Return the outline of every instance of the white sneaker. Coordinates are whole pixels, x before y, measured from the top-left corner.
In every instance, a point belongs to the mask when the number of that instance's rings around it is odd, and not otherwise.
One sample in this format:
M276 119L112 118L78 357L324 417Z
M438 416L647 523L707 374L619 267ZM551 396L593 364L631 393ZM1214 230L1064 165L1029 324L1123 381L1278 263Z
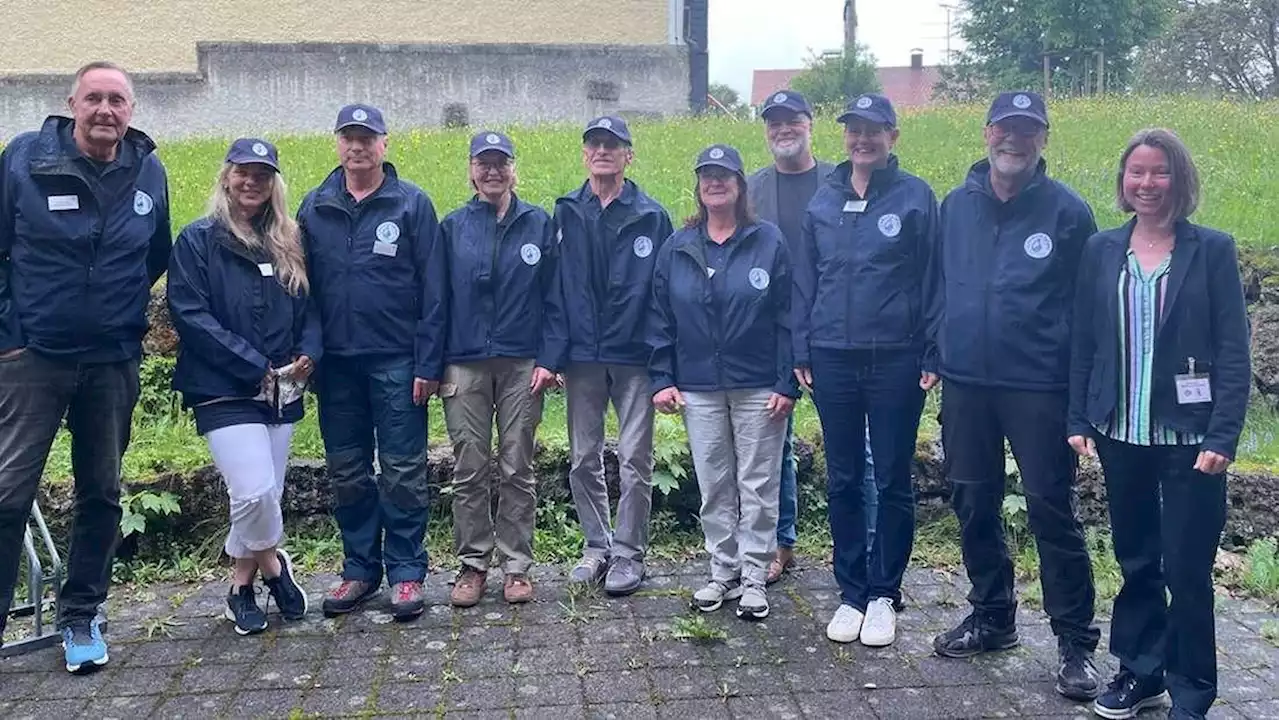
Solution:
M873 599L868 605L862 627L860 639L863 645L871 647L884 647L893 643L896 636L896 613L891 599L882 597Z
M743 589L739 580L724 582L712 580L705 586L694 593L691 602L691 607L702 612L712 612L719 609L724 601L736 599L742 596Z
M853 607L842 603L827 626L827 637L834 642L849 643L858 640L864 620L864 614Z

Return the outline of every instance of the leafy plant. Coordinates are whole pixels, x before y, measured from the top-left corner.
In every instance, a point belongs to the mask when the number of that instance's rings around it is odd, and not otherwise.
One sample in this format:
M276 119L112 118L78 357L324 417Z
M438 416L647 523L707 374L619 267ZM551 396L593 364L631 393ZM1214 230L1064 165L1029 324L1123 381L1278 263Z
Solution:
M720 641L727 639L727 633L722 629L711 624L704 615L691 615L678 616L671 621L671 637L675 639L701 641L701 642Z
M122 537L128 537L136 533L141 534L145 533L148 519L157 517L180 514L181 510L176 494L166 491L156 492L149 490L143 490L123 495L120 501L122 512L120 527Z
M1250 595L1276 603L1280 592L1280 550L1275 537L1253 541L1248 548L1245 557L1241 586Z
M653 487L661 491L664 496L679 488L680 483L688 479L688 474L684 466L690 459L687 437L682 423L676 416L659 414L655 416L654 431L654 451L655 467L652 478Z

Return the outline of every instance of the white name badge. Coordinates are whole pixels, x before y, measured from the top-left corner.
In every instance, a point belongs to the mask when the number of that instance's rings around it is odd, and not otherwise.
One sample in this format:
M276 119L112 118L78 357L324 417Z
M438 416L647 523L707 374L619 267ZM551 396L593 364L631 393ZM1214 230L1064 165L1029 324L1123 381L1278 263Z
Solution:
M257 265L260 272L263 277L269 277L274 276L274 269L272 264L268 263L261 263Z
M47 197L48 207L48 211L66 211L79 209L79 201L77 195L56 195Z
M398 249L398 244L380 241L376 241L373 245L373 254L391 257L396 257Z
M1177 393L1177 400L1179 404L1195 404L1212 402L1212 398L1209 375L1204 374L1184 374L1175 376L1175 381Z
M843 208L843 212L850 213L860 213L865 212L867 205L867 200L859 200L857 201L851 200L846 202Z

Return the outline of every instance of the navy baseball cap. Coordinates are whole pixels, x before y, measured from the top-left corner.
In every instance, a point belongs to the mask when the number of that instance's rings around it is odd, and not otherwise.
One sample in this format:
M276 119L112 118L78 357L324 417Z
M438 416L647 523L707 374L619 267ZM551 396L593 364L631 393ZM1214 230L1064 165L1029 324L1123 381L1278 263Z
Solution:
M226 155L225 162L238 165L257 164L265 165L280 173L277 148L269 142L256 138L239 138L232 143Z
M765 118L770 111L777 109L786 109L798 114L804 114L812 118L813 114L811 105L803 95L791 90L780 90L769 97L761 107L760 112L761 118Z
M489 151L497 151L511 158L516 157L512 141L505 134L494 131L484 130L471 137L470 146L470 157L474 158L484 152Z
M594 119L586 125L583 135L584 143L591 131L600 130L610 133L626 144L631 146L632 140L629 131L625 122L621 117L615 116L603 116Z
M991 104L987 118L987 124L995 123L1010 117L1018 116L1030 118L1039 122L1047 128L1049 124L1046 107L1043 97L1038 93L1027 91L1001 92Z
M699 154L695 167L695 172L705 167L716 166L729 170L744 178L743 162L738 151L731 146L720 144L715 144L705 149Z
M890 127L896 127L896 114L889 99L883 95L874 93L865 93L849 102L844 112L837 118L838 122L846 124L855 117Z
M363 127L378 135L384 135L388 133L381 111L375 107L365 104L352 104L343 107L339 112L335 128L335 133L347 127L357 126Z

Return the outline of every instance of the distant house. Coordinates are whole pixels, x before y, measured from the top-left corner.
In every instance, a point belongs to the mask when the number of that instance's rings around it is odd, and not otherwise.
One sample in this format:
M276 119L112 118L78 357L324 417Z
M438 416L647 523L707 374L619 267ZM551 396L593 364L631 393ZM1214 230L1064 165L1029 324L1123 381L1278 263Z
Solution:
M939 79L939 66L924 66L922 52L912 52L910 65L904 66L878 67L876 71L883 92L897 108L920 107L932 104L933 90ZM766 69L754 71L751 96L751 104L758 107L774 92L788 88L791 82L803 69Z

